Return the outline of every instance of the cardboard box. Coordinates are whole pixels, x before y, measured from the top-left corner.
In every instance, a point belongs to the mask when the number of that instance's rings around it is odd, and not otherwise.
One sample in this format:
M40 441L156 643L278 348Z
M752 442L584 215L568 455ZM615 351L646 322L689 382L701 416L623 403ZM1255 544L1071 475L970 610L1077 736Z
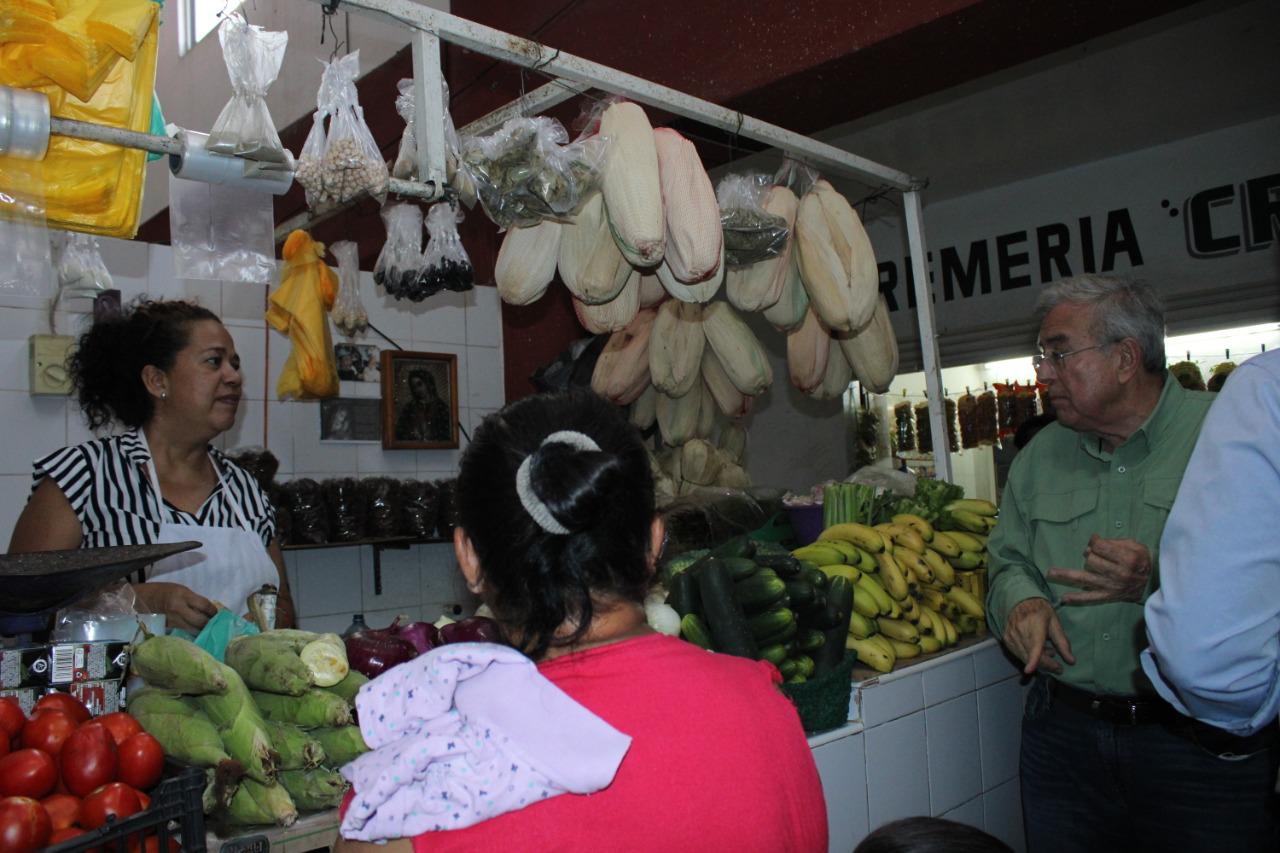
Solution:
M94 717L122 710L124 703L124 695L123 682L118 679L106 680L78 681L68 686L67 691L85 705Z
M48 673L49 667L48 648L45 644L23 647L5 648L0 649L0 689L13 689L25 687L42 687L48 683Z
M122 680L127 673L129 661L128 644L123 642L110 641L106 642L65 642L52 644L48 647L49 667L48 684L52 686L66 685L78 682L104 680Z
M29 717L36 703L43 692L40 688L32 687L25 687L21 688L0 689L0 697L15 697L24 714Z

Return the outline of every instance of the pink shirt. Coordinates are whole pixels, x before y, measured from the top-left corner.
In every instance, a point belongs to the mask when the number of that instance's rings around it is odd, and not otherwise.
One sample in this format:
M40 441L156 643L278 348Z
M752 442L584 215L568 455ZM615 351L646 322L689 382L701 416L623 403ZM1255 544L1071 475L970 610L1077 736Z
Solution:
M772 665L705 651L687 642L656 634L587 650L544 662L538 670L572 697L633 740L611 786L593 795L565 794L460 830L426 833L413 837L414 851L647 851L733 850L737 852L826 851L828 843L825 805L819 778L795 708L777 688L778 672Z

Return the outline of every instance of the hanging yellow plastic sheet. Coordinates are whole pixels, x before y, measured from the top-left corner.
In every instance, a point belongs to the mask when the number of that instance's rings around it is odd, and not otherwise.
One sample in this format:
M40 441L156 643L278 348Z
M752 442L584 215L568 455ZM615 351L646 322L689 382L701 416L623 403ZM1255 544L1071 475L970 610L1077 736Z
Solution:
M56 11L51 4L42 0L6 0L0 7L0 42L11 43L43 43L50 37L52 27L57 17Z
M99 42L107 45L114 51L128 61L134 61L155 16L158 8L154 0L100 0L86 20L86 33Z
M128 239L136 234L141 203L146 152L54 135L42 167L48 226ZM53 116L148 132L151 122L159 20L151 11L147 33L132 62L125 61L105 45L94 50L94 57L111 56L111 67L88 100L76 96L59 85L33 86L48 95ZM0 80L0 84L15 85L8 80L23 75L56 73L64 79L89 81L97 72L90 67L74 73L41 58L45 53L64 59L84 46L76 35L75 21L83 29L97 4L90 0L81 5L71 5L57 23L62 24L54 49L44 45L0 44ZM32 173L30 164L0 156L0 184Z
M281 250L285 261L280 287L270 295L266 319L271 326L291 337L292 349L278 379L277 392L280 399L310 399L336 396L339 390L338 379L327 313L333 306L338 290L338 278L323 261L325 244L314 241L304 230L295 230L289 236Z

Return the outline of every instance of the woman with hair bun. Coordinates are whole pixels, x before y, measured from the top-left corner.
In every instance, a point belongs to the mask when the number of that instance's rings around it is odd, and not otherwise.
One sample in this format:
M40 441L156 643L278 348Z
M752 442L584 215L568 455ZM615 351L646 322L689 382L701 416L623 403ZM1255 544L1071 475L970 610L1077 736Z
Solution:
M248 595L268 583L278 587L277 623L281 628L293 623L292 604L275 532L274 508L253 477L211 446L213 439L233 426L242 394L241 363L231 336L215 314L191 302L140 300L113 316L98 321L81 336L69 366L80 406L91 430L119 424L126 431L56 451L34 462L32 494L13 531L8 552L199 541L203 547L159 561L149 568L146 582L134 585L139 611L166 613L168 625L197 633L217 611L216 600L243 614Z
M341 839L337 849L346 853L473 850L642 851L826 851L826 810L819 778L794 705L777 688L781 676L771 664L710 652L647 627L643 606L664 537L663 521L655 512L653 477L641 438L616 407L593 394L575 393L528 397L488 417L477 429L461 461L457 487L456 557L468 584L491 609L507 642L536 662L539 673L592 714L632 740L609 786L589 795L564 793L468 826L392 840L383 846Z

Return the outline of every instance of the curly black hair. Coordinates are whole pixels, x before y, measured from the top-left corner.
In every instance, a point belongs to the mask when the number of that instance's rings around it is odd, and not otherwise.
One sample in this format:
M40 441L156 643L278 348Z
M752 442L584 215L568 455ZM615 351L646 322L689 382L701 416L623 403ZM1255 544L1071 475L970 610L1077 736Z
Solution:
M196 304L179 300L153 300L141 297L117 313L98 320L81 336L68 362L68 369L88 426L93 431L116 420L129 428L139 428L153 417L154 404L142 381L142 369L149 364L166 371L173 366L177 354L189 344L191 324L205 320L222 321L212 312Z
M486 599L501 623L511 628L522 651L537 660L552 646L569 646L587 631L598 601L642 602L650 584L649 533L655 511L653 477L641 436L616 407L594 394L577 391L527 397L490 416L478 427L462 459L457 484L458 521L475 547L484 579ZM556 521L570 531L566 536L548 533L534 521L516 493L516 470L531 455L531 488ZM597 442L600 451L583 451L563 443L541 443L551 432L575 429ZM556 630L568 620L579 626L570 637L555 637Z

